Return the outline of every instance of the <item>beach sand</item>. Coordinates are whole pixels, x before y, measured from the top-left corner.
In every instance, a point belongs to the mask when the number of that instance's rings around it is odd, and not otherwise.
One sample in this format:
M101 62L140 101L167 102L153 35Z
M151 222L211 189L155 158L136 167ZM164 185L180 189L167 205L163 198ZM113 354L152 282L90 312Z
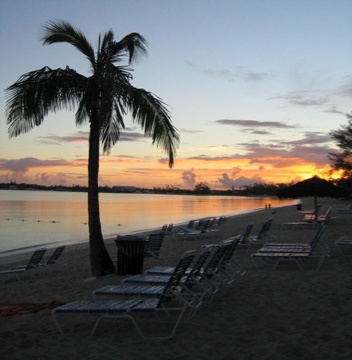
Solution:
M102 320L94 336L89 336L93 323L93 317L66 316L62 317L66 335L60 335L52 319L50 308L35 313L17 314L0 318L0 359L37 359L134 360L243 359L289 360L294 359L320 360L352 359L352 255L343 255L334 243L341 235L352 234L352 214L338 214L333 209L332 218L323 236L324 241L330 245L331 253L319 271L312 269L301 270L293 263L284 263L274 271L270 268L257 269L250 256L255 248L247 253L245 248L236 248L235 258L246 270L246 274L238 278L235 285L224 294L217 296L193 317L181 323L172 339L165 341L146 341L140 337L129 321ZM64 265L56 267L52 272L44 271L30 279L24 276L21 282L10 276L1 285L0 302L22 302L43 303L55 301L68 302L75 300L91 300L92 291L108 284L121 284L122 277L117 275L96 279L91 278L87 244L68 247L62 255ZM145 259L144 269L160 264L175 264L185 250L198 249L201 245L215 243L230 236L242 233L249 222L254 222L253 234L258 232L264 220L274 217L270 232L279 242L310 242L316 229L284 230L281 223L287 221L300 220L302 216L293 205L283 208L262 210L229 218L215 237L204 240L193 240L179 241L169 237L164 242L163 248L169 257L165 259ZM20 258L1 258L1 271L13 265L26 263L29 256ZM327 199L318 200L334 208L344 206L346 202ZM112 257L116 258L116 245L111 239L106 245ZM303 209L311 209L312 199L303 199Z

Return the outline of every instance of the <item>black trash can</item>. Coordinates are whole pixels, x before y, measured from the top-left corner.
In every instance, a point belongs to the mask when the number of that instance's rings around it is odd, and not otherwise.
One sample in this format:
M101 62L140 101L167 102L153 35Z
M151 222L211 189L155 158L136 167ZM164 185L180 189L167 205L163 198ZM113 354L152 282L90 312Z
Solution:
M135 274L139 274L143 272L143 263L145 250L147 242L145 238L137 236L129 235L124 236L117 236L115 241L117 248L117 274L120 275Z

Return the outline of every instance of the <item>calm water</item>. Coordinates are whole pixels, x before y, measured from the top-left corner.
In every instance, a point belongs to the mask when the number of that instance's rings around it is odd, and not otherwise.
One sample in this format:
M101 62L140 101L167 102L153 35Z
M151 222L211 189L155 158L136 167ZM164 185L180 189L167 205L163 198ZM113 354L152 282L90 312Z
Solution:
M0 254L15 251L20 251L43 245L50 247L62 243L69 244L86 242L88 238L87 193L38 191L0 190ZM170 195L140 194L100 194L101 219L104 238L145 230L160 228L165 223L179 224L194 219L210 216L233 215L264 208L266 203L270 203L273 208L295 203L291 200L282 200L274 198L258 198L215 196L192 196Z

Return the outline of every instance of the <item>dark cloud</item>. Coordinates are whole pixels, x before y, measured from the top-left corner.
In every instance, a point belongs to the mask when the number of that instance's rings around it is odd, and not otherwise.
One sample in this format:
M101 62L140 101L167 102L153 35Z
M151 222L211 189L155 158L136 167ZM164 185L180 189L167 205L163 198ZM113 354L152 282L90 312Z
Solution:
M42 144L59 145L63 143L68 143L87 142L89 138L89 132L78 131L76 135L63 136L51 135L39 137L38 139ZM120 135L119 141L125 141L123 142L130 141L128 142L138 141L147 137L143 134L138 132L132 131L122 131Z
M329 109L324 111L325 112L336 114L340 114L345 115L345 112L337 110L336 107L337 106L330 106L330 108Z
M267 131L253 130L249 130L248 132L255 135L269 135L272 133Z
M282 122L268 121L247 120L237 120L223 119L222 119L214 121L217 123L223 125L238 126L254 128L255 127L259 127L278 128L296 128L296 126L289 125Z
M0 170L9 170L15 172L25 172L32 168L42 167L65 166L70 165L69 161L63 160L42 160L35 158L30 157L14 160L3 160L5 159L0 160Z
M143 140L149 137L141 133L135 132L127 132L123 131L120 136L119 141L128 141L132 142L141 140L142 138Z
M309 132L307 133L306 133L305 137L301 139L292 141L282 141L281 144L292 145L302 145L321 144L331 142L331 136L323 134Z
M61 145L61 143L82 142L87 142L89 138L89 132L78 131L75 135L63 136L51 135L38 137L38 141L39 141L44 144L48 144L52 145L53 144L57 145Z

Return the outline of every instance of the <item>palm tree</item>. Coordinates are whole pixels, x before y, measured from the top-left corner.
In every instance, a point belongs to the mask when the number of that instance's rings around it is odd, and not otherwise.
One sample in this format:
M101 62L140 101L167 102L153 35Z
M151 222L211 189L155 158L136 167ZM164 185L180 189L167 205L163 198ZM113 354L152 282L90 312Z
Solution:
M146 135L152 137L152 142L168 153L170 168L174 162L174 155L179 142L178 130L172 125L170 115L164 103L158 97L143 89L132 87L131 82L132 78L130 65L141 55L147 55L147 42L139 33L132 33L117 42L111 30L99 36L98 44L96 53L82 32L66 21L55 21L44 25L43 44L70 43L89 60L92 73L87 77L68 67L53 70L47 67L24 74L12 85L6 89L7 98L6 111L9 137L16 137L41 124L50 111L56 112L62 109L77 109L75 114L76 126L89 122L88 199L90 260L93 277L115 272L114 266L104 244L101 227L98 189L99 151L102 144L104 153L109 153L112 147L118 140L124 125L123 116L130 111L133 121L140 125Z

